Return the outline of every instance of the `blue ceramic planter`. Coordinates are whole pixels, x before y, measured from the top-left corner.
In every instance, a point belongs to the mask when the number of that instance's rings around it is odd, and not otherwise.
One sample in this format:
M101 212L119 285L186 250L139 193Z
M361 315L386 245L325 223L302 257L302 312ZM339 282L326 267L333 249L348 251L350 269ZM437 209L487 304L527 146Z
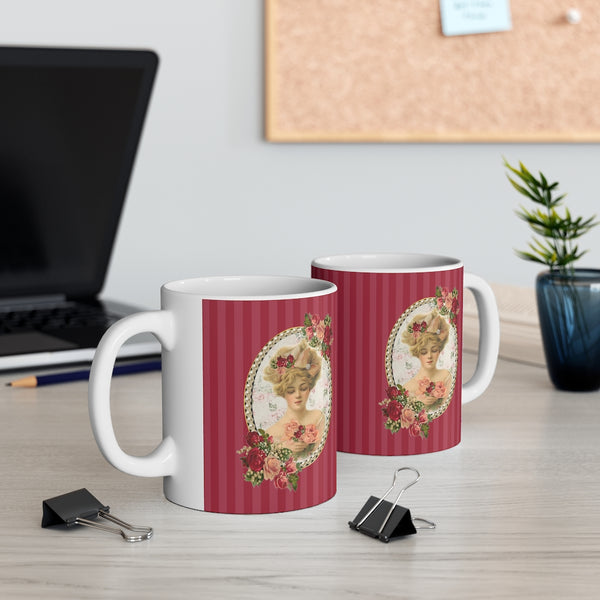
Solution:
M553 383L558 389L576 391L591 391L600 389L600 269L575 269L573 277L565 277L557 273L545 272L539 274L536 281L537 302L542 336L548 371Z

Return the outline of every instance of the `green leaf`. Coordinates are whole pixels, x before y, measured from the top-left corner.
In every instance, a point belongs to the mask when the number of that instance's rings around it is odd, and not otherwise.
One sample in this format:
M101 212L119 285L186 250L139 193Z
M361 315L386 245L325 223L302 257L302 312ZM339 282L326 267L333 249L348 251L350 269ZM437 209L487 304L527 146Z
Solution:
M538 208L530 211L522 206L514 213L522 220L526 222L534 233L544 239L543 242L534 237L529 244L529 251L514 250L521 259L547 264L551 269L558 269L566 272L565 266L577 261L587 251L580 251L578 245L571 249L571 242L579 238L600 223L594 215L586 219L580 216L575 218L567 206L563 217L556 210L567 194L557 194L558 182L549 183L547 178L541 171L537 180L521 161L516 169L503 156L503 164L508 171L507 177L513 188L520 194L536 204L545 206L545 210ZM509 174L516 176L514 180Z
M515 189L535 202L540 202L540 199L536 196L521 186L512 179L509 177L509 181Z

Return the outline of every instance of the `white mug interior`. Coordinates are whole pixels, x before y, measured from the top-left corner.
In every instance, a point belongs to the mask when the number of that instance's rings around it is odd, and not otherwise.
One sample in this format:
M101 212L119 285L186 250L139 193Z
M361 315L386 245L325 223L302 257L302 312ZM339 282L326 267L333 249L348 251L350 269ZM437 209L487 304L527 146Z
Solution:
M336 288L330 282L302 277L284 276L219 276L177 280L164 285L163 289L168 292L194 295L207 299L268 300L321 296L330 293Z
M462 267L462 262L458 259L439 255L400 253L357 253L353 254L344 254L315 258L311 263L314 267L339 271L381 273L402 273L450 270Z

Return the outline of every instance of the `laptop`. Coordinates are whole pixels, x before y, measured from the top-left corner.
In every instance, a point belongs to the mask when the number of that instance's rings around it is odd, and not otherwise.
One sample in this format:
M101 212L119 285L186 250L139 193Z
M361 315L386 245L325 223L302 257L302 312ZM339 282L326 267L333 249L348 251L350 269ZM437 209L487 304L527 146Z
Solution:
M100 298L159 61L154 52L146 50L0 47L0 288L0 370L90 362L102 335L113 322L140 309L125 303ZM120 357L141 357L160 353L159 344L151 334L137 336L122 348Z

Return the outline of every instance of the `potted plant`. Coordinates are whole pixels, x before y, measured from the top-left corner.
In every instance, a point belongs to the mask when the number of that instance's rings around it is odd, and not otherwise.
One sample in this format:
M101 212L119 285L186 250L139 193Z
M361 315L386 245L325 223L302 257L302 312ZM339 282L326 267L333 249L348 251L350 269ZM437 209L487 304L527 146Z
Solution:
M538 274L536 281L536 296L544 349L548 371L553 384L559 389L577 391L590 391L600 389L600 269L575 268L575 264L586 252L577 246L577 240L598 224L595 215L586 219L580 217L574 218L566 207L562 216L556 211L567 194L558 195L558 182L549 183L546 177L540 172L537 178L520 162L517 169L504 160L508 178L513 187L526 198L537 206L530 210L522 206L515 213L528 224L535 234L527 251L515 251L520 258L546 265L549 269Z

